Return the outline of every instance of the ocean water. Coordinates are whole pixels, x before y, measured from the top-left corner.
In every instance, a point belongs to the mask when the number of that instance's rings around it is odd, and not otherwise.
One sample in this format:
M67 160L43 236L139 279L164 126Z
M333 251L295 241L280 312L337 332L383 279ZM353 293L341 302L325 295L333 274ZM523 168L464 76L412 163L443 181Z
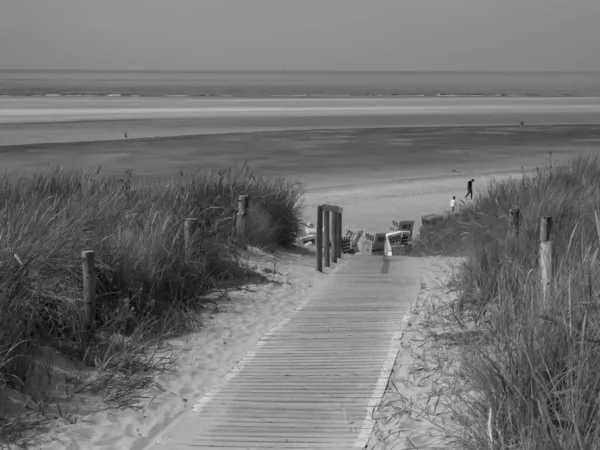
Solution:
M480 96L503 97L600 97L600 72L567 73L463 72L205 72L181 71L0 71L0 96L129 96L152 97L180 96L187 97L230 97L253 98L286 97L378 97L401 96Z

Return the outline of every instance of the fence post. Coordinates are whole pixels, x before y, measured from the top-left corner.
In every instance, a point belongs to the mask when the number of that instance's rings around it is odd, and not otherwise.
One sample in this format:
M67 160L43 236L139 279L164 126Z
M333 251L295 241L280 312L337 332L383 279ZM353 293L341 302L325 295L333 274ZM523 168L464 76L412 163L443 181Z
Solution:
M96 278L94 251L83 251L82 254L83 284L83 324L84 330L90 330L93 334L96 328L95 317Z
M249 205L249 197L246 195L239 195L238 200L238 210L236 218L236 238L238 243L241 247L246 248L246 222L247 212Z
M184 221L184 247L185 245L184 252L187 263L191 260L192 249L191 238L191 234L192 223L197 219L191 218L186 218Z
M337 235L338 243L337 247L338 255L338 259L342 258L343 251L342 246L342 234L343 230L342 217L342 212L338 212L338 226Z
M332 262L337 264L338 256L337 258L338 253L337 249L338 243L337 235L338 229L338 212L332 212L333 223L332 226L332 236L331 240L332 246L331 250Z
M511 208L509 213L510 215L510 231L513 236L517 236L519 234L520 222L520 212L519 208Z
M318 272L323 272L323 263L322 259L323 245L323 208L320 204L317 208L317 215L316 238L316 268Z
M330 217L330 213L327 209L323 212L324 216L324 232L323 230L324 238L324 251L325 267L331 267L331 252L330 246L331 242Z
M540 266L541 276L542 292L544 300L547 299L550 289L553 272L552 263L552 241L550 241L552 225L552 217L541 217L540 222Z

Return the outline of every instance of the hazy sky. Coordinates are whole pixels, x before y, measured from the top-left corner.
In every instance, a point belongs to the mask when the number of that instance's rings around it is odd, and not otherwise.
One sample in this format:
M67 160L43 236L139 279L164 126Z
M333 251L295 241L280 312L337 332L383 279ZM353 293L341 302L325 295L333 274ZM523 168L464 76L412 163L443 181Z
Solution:
M0 69L128 69L271 70L600 70L600 0L0 0Z

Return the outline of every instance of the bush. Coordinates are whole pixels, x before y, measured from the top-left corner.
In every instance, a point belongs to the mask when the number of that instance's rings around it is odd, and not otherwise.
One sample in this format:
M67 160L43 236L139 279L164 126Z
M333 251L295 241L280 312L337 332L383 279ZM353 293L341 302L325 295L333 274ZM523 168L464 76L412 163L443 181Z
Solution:
M245 167L202 172L192 175L180 174L170 180L142 179L134 181L130 170L123 179L56 167L26 176L3 175L0 179L0 394L4 388L23 389L27 384L33 355L41 345L50 346L93 365L106 358L107 347L88 340L81 325L80 302L82 292L81 251L95 250L97 275L97 322L100 333L114 333L124 336L165 336L182 331L191 326L200 296L223 281L244 277L237 259L238 250L235 244L235 219L238 195L247 194L251 198L247 227L250 244L260 246L292 246L300 233L302 186L288 183L282 179L257 175ZM193 228L191 261L186 261L182 235L182 221L189 217L196 218Z
M600 210L600 158L593 156L579 156L518 180L490 183L486 192L456 217L421 230L421 248L436 254L461 254L466 258L454 282L459 291L459 321L465 325L473 320L481 331L478 338L464 344L462 370L468 385L481 395L475 399L471 398L462 405L472 418L466 430L466 447L476 449L600 449L600 354L600 266L598 262L600 247L600 218L594 213ZM540 216L551 216L553 220L554 272L551 295L545 301L541 295L538 275L539 221ZM515 238L508 235L508 212L511 207L519 207L521 212L520 235Z

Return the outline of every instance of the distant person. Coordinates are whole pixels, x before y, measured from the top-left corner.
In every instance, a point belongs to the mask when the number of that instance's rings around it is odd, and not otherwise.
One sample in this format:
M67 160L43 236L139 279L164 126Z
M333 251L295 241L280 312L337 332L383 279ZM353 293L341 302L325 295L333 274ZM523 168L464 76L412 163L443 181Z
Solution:
M125 139L128 139L128 134L126 131L124 135Z
M465 197L466 198L468 198L470 195L471 200L473 197L473 185L474 179L472 179L467 182L467 193Z
M451 211L454 213L456 209L456 198L457 197L453 196L450 202Z
M524 121L521 120L520 123L521 127L524 127L524 123L525 125Z

